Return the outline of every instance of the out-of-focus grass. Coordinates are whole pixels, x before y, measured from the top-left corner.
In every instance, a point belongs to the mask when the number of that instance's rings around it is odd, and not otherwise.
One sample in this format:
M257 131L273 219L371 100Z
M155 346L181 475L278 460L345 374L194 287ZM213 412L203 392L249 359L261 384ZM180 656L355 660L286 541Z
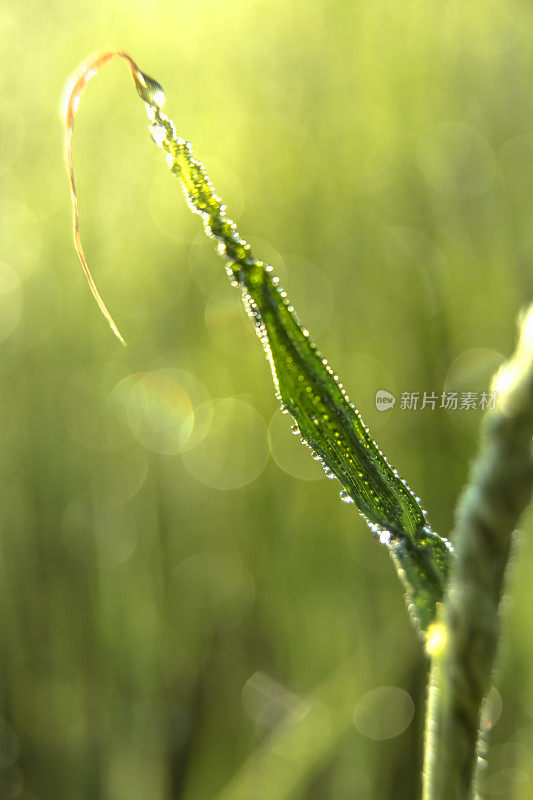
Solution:
M416 797L425 665L401 604L401 589L386 555L351 509L340 503L330 482L304 469L287 428L285 445L266 365L239 301L146 134L144 115L120 64L111 65L88 90L75 131L75 157L85 246L100 287L130 345L122 350L96 312L73 255L58 103L64 80L88 53L114 44L126 49L166 86L169 111L192 142L255 251L274 264L301 317L335 367L385 452L422 496L437 530L449 531L453 505L475 447L479 412L375 410L375 391L482 391L501 355L511 350L516 309L531 297L533 119L531 10L527 3L361 3L185 3L144 6L116 3L83 8L30 2L0 10L3 43L0 102L0 374L2 509L0 513L0 796L30 800L104 798L236 800L248 780L258 798L364 799ZM501 715L494 728L488 792L521 799L532 796L533 710L530 541L524 529L500 669ZM400 693L366 694L390 686Z

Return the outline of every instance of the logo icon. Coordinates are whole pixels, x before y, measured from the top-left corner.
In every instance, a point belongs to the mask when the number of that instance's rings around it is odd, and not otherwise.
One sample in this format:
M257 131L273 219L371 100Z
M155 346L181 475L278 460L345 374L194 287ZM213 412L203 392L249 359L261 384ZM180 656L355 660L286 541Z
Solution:
M381 389L376 392L375 401L376 409L380 411L385 411L391 409L395 405L396 399L394 395L385 390Z

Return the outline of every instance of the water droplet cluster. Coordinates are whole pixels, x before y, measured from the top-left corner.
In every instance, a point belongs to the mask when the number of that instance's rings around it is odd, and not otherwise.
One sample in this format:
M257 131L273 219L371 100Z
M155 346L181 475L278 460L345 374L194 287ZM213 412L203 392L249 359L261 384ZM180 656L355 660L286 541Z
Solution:
M153 140L165 153L170 170L180 179L189 208L201 217L206 234L217 241L217 251L226 259L226 270L232 285L241 288L245 310L252 320L271 368L276 393L284 413L290 413L295 421L291 429L311 450L312 457L320 462L328 479L338 478L343 487L339 497L344 503L355 504L376 538L391 549L394 558L398 551L398 543L406 542L405 552L422 554L415 567L424 570L426 557L437 578L428 589L433 605L442 598L452 546L431 530L426 519L426 512L405 481L391 465L373 439L334 370L316 348L307 329L300 324L271 266L255 258L248 243L241 237L234 222L227 217L225 205L216 193L203 165L194 157L190 143L178 136L174 124L160 109L165 95L157 83L144 95ZM416 606L418 589L414 588L411 596ZM424 578L421 574L422 594L425 590Z

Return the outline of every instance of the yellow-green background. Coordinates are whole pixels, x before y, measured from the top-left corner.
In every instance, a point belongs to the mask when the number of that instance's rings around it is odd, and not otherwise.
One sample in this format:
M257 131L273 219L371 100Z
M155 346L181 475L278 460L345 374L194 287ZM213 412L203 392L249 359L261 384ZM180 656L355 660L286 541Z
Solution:
M419 791L426 666L385 549L373 541L354 509L337 501L338 486L323 477L278 411L262 350L217 257L147 134L145 114L123 63L113 63L87 88L76 123L74 150L84 243L95 278L129 345L121 348L98 313L73 252L60 111L63 85L79 62L104 47L122 47L166 87L168 112L200 158L258 256L273 263L301 318L337 371L384 451L422 497L436 529L446 534L477 440L480 412L375 410L375 391L481 391L513 343L516 314L532 295L533 244L533 10L528 2L211 0L82 4L25 0L1 5L0 100L0 797L27 800L385 800L413 800ZM493 755L488 766L487 796L525 800L533 794L533 550L531 522L523 528L505 611L505 629L494 709Z

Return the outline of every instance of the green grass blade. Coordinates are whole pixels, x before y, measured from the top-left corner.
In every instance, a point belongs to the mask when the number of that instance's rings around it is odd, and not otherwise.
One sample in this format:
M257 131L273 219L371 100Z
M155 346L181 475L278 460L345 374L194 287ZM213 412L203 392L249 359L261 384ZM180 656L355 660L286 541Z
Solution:
M201 216L207 235L217 240L219 253L225 258L227 271L234 285L242 290L245 307L253 321L271 367L275 388L283 407L294 419L302 439L320 460L328 476L337 478L344 487L340 494L342 500L354 503L366 520L373 534L389 548L407 592L412 616L424 631L435 616L436 605L443 597L452 550L449 542L430 529L425 512L405 482L391 466L374 441L337 377L299 322L271 267L255 258L248 243L241 237L234 222L227 218L224 203L216 194L203 166L193 155L190 143L178 136L174 124L162 111L164 92L158 83L131 66L132 60L127 59L138 91L146 105L152 138L165 153L171 171L179 178L191 211Z

